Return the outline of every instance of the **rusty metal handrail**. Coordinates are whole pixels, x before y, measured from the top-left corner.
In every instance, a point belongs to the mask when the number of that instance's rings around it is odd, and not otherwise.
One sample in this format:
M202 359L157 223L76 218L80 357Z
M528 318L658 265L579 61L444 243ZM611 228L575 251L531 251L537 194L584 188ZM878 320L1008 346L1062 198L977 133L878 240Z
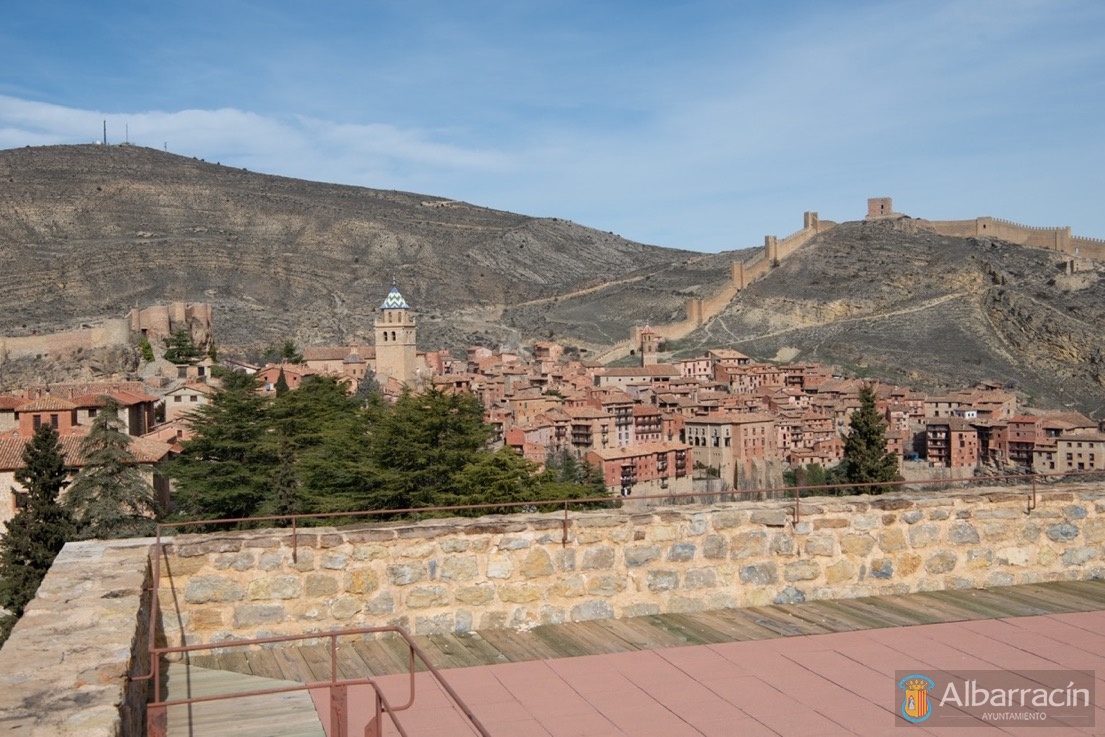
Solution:
M483 737L490 737L485 727L405 630L396 626L381 626L334 630L326 632L224 641L216 643L160 647L151 650L151 674L153 681L153 700L147 703L147 734L151 737L164 737L168 707L266 695L329 688L331 693L331 737L347 737L348 729L345 693L349 686L370 685L377 697L376 710L377 719L385 712L401 736L407 734L394 714L412 708L416 697L416 657L466 717L472 727ZM325 681L312 681L303 684L180 699L161 700L160 656L177 653L184 654L202 651L320 639L329 639L330 679ZM408 648L408 695L406 703L399 706L391 705L374 677L339 679L337 664L337 641L339 637L391 633L402 637Z
M429 506L337 512L295 514L179 521L158 523L156 531L157 543L161 544L163 531L179 528L279 521L290 521L293 562L297 561L297 544L301 529L298 525L299 520L322 519L336 519L482 510L517 509L524 510L539 507L558 507L562 505L564 510L562 543L567 544L570 524L569 507L600 504L623 503L627 499L608 495L600 497L438 506ZM629 501L650 500L670 501L708 497L720 499L757 495L780 495L783 499L794 495L793 522L801 520L799 502L804 492L817 491L844 491L868 488L926 486L938 484L959 485L985 484L992 482L1031 480L1032 490L1028 493L1028 513L1036 506L1036 482L1041 479L1101 475L1105 472L1097 470L1045 473L1024 473L949 479L911 480L774 487L762 489L735 489L713 492L689 492L644 494L635 496Z

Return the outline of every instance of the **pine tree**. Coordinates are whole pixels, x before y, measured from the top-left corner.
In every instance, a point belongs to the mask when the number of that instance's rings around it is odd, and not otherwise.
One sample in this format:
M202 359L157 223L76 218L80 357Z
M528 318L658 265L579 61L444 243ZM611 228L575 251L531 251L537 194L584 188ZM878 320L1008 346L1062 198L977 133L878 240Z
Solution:
M898 463L894 455L886 452L886 423L877 411L875 390L869 383L860 392L860 407L851 416L849 433L845 439L842 465L844 483L861 484L898 481ZM876 494L885 492L888 487L880 486L857 487L856 492Z
M79 537L103 539L146 536L154 533L156 521L163 514L154 490L141 471L130 448L132 438L125 433L117 402L108 399L97 415L87 436L82 440L80 448L83 464L68 491L64 503L76 522Z
M40 426L24 448L21 467L14 476L24 488L22 507L8 523L5 532L0 535L0 605L8 610L14 619L22 616L25 607L30 602L58 553L73 533L73 525L69 513L58 503L58 496L67 483L68 475L57 432L48 423ZM14 622L10 620L0 627L7 632Z
M289 387L284 370L281 366L279 370L278 376L274 386L275 394L277 397L281 397L289 391Z
M175 504L180 515L189 519L241 518L256 515L267 494L276 459L268 442L269 428L266 416L267 400L258 394L258 382L254 376L219 370L217 374L223 385L211 396L211 401L190 414L194 436L183 444L183 452L170 463L168 472L177 482Z

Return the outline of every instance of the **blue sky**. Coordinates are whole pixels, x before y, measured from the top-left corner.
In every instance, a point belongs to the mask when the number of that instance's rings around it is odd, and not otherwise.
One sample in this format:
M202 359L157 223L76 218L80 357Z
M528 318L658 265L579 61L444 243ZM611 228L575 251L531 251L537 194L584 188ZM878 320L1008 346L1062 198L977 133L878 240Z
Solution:
M868 196L893 196L897 210L917 217L952 219L990 215L1038 226L1072 225L1076 234L1105 238L1100 218L1105 183L1105 4L1098 0L887 0L877 1L609 0L191 0L187 3L110 0L8 4L0 21L0 147L93 142L107 120L109 143L130 142L266 173L447 197L528 215L560 217L646 243L704 251L744 248L800 229L802 211L817 210L825 220L860 219Z

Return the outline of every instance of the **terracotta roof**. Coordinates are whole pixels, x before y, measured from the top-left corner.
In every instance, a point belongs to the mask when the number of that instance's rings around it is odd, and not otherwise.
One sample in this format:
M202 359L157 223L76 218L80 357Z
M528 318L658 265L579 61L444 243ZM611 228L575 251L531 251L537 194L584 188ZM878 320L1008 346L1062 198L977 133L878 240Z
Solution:
M621 458L628 458L680 450L690 450L691 446L683 443L670 441L659 441L646 443L616 448L607 448L591 451L604 460L613 460Z
M0 395L0 410L14 410L20 405L26 402L25 398L9 395Z
M78 405L70 401L56 397L47 395L35 400L28 401L20 405L15 409L19 412L58 411L70 411L76 409Z
M168 455L172 448L168 444L141 437L131 437L130 451L139 463L144 464L156 463ZM0 437L0 471L13 471L23 467L22 457L24 448L29 439L28 437ZM79 451L83 435L68 435L60 438L60 446L67 465L79 469L84 463Z
M616 377L628 377L665 376L680 377L682 372L675 366L667 364L654 364L654 365L635 367L622 367L608 368L602 375Z

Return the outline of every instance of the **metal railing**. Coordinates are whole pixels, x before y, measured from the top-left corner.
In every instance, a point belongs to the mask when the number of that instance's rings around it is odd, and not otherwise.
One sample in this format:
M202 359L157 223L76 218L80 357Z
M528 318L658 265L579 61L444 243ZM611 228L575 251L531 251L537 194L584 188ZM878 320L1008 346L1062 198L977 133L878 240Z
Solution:
M608 496L558 500L415 507L387 509L196 520L161 523L157 525L157 544L161 544L164 531L192 527L279 522L291 523L286 529L291 536L293 562L298 562L298 539L302 529L300 522L308 520L343 520L360 518L434 515L484 510L491 514L510 509L522 512L557 509L563 511L562 544L566 546L570 538L570 510L574 508L604 506L616 508L631 504L636 512L640 501L647 507L649 502L656 502L656 506L667 504L722 503L746 500L793 500L792 521L796 524L801 518L801 500L813 497L877 494L886 489L925 492L937 487L969 491L971 486L1002 484L1014 484L1031 486L1026 492L1026 514L1036 508L1038 485L1062 480L1096 477L1105 481L1105 471L1092 470L1046 473L1025 473L957 478L771 487L762 489L730 489L717 491L671 492L614 497Z
M409 709L414 705L416 696L416 658L461 711L474 732L482 737L489 737L488 732L476 716L430 661L405 630L394 626L357 628L316 633L156 648L151 649L152 700L147 703L147 737L167 737L168 709L175 706L191 706L195 704L326 688L329 694L329 737L350 737L349 687L361 685L370 686L375 696L374 715L364 727L364 737L378 737L383 734L384 714L401 736L408 736L395 714ZM301 684L179 699L162 700L160 663L163 656L192 653L206 650L223 649L321 639L329 641L330 667L330 680L307 682ZM398 705L391 704L375 678L338 678L337 644L338 638L386 633L397 635L406 643L408 650L408 695L405 703Z

